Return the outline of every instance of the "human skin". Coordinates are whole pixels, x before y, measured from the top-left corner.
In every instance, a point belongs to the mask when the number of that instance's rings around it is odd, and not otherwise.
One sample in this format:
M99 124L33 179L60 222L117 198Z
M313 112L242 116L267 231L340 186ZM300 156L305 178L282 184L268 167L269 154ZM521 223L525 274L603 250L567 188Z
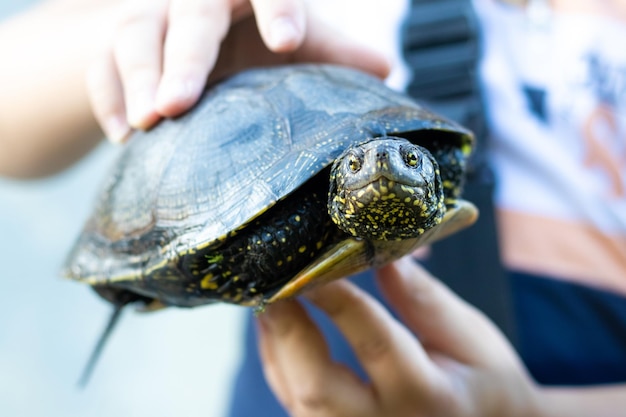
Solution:
M236 0L228 1L206 0L134 0L126 3L121 12L117 32L110 46L90 68L88 82L94 113L113 141L124 140L129 127L147 129L161 118L179 115L194 105L207 83L240 69L252 66L280 64L297 61L330 62L355 66L384 78L389 69L384 58L339 36L322 22L306 11L304 0Z
M0 68L0 127L0 175L24 178L38 177L53 173L71 164L92 149L103 136L91 111L85 86L85 72L91 60L95 58L94 49L113 33L112 22L115 1L92 0L89 4L75 0L45 2L23 13L0 22L0 54L2 61Z
M369 379L369 383L361 380L350 370L332 360L323 337L298 301L283 302L268 306L265 312L258 317L259 347L266 379L279 400L293 417L325 416L394 417L412 416L479 417L563 417L614 417L626 415L626 385L591 388L544 388L532 381L516 353L502 334L482 313L463 301L408 257L378 271L378 284L402 321L397 320L375 299L348 281L338 281L310 291L305 297L328 315L349 342Z
M11 81L0 83L0 175L22 178L40 177L57 172L81 158L99 142L104 135L113 141L124 141L134 128L148 129L161 118L177 115L189 109L197 100L206 83L250 66L302 61L344 63L384 78L389 70L386 58L358 44L338 36L318 19L306 13L303 2L298 0L256 0L251 3L241 0L90 0L49 0L0 24L0 56L7 57L0 66L0 79Z

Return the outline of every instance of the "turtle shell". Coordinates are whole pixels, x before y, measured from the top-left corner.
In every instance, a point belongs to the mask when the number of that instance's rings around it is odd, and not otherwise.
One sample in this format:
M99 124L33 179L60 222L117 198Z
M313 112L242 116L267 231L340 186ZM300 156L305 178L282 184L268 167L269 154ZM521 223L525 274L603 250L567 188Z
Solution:
M282 199L330 164L346 147L372 138L390 135L404 137L427 148L430 140L446 141L465 156L470 154L473 139L469 131L430 112L402 94L391 90L376 78L351 69L326 65L295 65L290 66L249 70L234 76L208 90L195 108L182 117L163 121L149 132L137 132L129 141L105 183L94 211L66 262L65 275L91 284L130 281L180 256L206 247L218 240L225 240L230 232L241 228Z

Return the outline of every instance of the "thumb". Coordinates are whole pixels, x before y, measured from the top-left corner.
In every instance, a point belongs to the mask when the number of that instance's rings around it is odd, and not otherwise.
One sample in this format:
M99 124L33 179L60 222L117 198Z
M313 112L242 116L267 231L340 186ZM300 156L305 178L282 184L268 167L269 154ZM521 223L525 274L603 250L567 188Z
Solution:
M497 358L507 360L515 356L511 347L493 323L488 320L482 313L461 299L408 256L380 269L377 276L382 292L407 326L417 335L426 349L443 354L468 365L489 365ZM510 354L501 355L506 351Z

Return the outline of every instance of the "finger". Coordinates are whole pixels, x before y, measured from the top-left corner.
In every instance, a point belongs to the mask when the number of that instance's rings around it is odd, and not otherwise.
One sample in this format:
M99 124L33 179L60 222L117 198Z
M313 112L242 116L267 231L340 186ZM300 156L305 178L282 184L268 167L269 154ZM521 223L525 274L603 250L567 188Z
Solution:
M155 95L161 74L162 46L166 22L166 15L168 0L133 0L126 3L121 12L121 17L116 37L114 41L114 56L119 72L124 91L128 121L132 127L145 129L154 124L160 117L155 109Z
M304 38L306 21L306 14L304 0L251 0L255 15L259 31L267 47L275 53L292 51L299 47Z
M126 111L125 107L122 86L111 53L108 51L91 64L87 71L86 80L88 94L94 115L105 133L108 139L118 144L127 138L131 131L130 127L126 120Z
M396 309L401 318L412 331L420 336L423 345L429 349L433 349L463 363L470 365L494 365L494 361L501 360L507 361L516 360L512 350L502 335L488 319L477 310L465 302L408 257L380 269L378 276L378 282L385 296Z
M428 398L434 387L440 387L443 382L438 371L414 336L402 325L379 303L366 293L347 281L338 281L310 291L307 296L331 318L346 338L371 380L378 394L384 398L395 398L402 397L413 398L421 396Z
M355 67L381 78L387 77L390 71L390 65L388 59L379 53L344 36L315 16L308 14L307 31L302 45L294 54L294 60L304 62L324 62Z
M257 324L258 348L264 375L267 382L274 394L282 405L287 409L291 405L289 385L287 384L279 366L278 366L271 338L268 334L269 332L268 326L263 319L259 318Z
M303 416L322 412L329 415L354 416L364 416L371 415L371 410L375 410L371 393L365 385L351 372L333 362L323 337L301 306L296 302L282 302L269 306L260 318L263 335L263 366L269 382L277 392L279 398L290 411Z
M231 12L229 2L214 0L172 0L169 10L169 23L164 48L163 78L158 88L156 107L160 114L167 116L175 116L190 108L198 99L204 88L209 73L215 64L222 41L225 37L231 22Z

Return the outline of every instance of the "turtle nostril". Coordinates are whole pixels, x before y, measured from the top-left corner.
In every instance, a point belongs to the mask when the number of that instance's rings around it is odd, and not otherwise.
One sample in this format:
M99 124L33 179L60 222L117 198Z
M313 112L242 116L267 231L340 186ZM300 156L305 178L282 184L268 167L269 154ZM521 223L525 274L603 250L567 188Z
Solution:
M389 155L387 151L380 151L376 153L376 159L379 160L387 160L389 159Z

